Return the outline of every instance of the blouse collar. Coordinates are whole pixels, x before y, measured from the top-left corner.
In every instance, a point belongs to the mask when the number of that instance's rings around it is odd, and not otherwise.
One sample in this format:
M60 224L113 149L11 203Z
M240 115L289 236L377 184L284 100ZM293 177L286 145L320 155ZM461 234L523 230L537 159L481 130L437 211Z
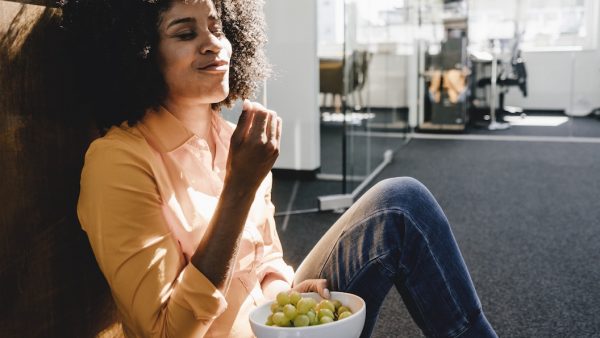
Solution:
M146 113L141 121L141 125L154 136L155 146L161 153L167 153L175 150L192 139L201 138L190 130L178 119L162 105L155 109L148 109ZM219 114L215 112L212 119L212 128L216 131L216 135L220 135Z

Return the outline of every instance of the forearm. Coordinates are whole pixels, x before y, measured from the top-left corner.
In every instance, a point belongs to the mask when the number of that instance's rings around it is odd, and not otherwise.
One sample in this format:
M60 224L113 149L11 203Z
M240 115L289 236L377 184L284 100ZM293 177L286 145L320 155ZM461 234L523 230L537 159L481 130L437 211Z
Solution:
M221 291L226 291L231 276L234 268L241 235L251 206L254 199L255 189L240 189L238 185L226 183L212 218L204 235L194 255L192 256L191 263L200 271Z
M245 99L238 124L232 135L229 150L227 165L227 172L222 193L208 228L191 260L192 264L210 280L219 290L226 291L233 271L242 231L257 190L264 178L270 171L279 153L279 143L281 132L281 119L277 118L276 114L259 105L255 106Z

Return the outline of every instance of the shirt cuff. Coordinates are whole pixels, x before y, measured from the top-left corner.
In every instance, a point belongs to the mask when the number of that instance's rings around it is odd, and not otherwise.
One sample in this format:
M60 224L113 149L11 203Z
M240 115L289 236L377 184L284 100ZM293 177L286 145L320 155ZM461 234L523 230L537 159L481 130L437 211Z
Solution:
M181 273L178 279L178 285L174 290L171 299L179 305L192 312L197 320L213 320L223 313L227 308L227 302L222 292L217 289L210 280L192 264L188 264Z

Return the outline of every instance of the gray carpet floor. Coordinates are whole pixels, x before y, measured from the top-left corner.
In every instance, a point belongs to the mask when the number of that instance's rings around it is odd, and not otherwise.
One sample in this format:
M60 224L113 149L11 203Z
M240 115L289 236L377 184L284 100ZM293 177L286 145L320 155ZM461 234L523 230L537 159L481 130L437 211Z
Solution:
M500 337L600 337L600 144L431 140L414 140L397 149L393 163L380 174L377 180L398 176L412 176L424 183L433 193L446 213L470 271L487 316ZM341 215L334 213L312 213L277 218L280 237L284 247L286 260L294 266L298 265L324 232ZM290 204L290 191L297 183L297 194L291 206L292 210L316 206L315 197L327 193L339 193L339 182L275 180L273 199L280 212ZM392 289L385 303L373 337L421 337L421 333L410 318L397 292Z

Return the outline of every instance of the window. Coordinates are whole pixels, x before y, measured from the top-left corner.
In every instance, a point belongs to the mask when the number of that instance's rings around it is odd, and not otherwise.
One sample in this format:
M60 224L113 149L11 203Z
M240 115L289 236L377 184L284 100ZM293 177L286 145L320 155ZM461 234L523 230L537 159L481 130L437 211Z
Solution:
M523 34L522 47L527 50L562 49L596 49L596 21L598 9L598 0L528 0L523 2L520 21L523 26Z
M512 0L499 2L495 0L469 0L469 37L472 45L486 47L491 39L510 39L520 35L521 50L530 51L585 50L595 49L597 44L597 20L599 7L597 0Z

